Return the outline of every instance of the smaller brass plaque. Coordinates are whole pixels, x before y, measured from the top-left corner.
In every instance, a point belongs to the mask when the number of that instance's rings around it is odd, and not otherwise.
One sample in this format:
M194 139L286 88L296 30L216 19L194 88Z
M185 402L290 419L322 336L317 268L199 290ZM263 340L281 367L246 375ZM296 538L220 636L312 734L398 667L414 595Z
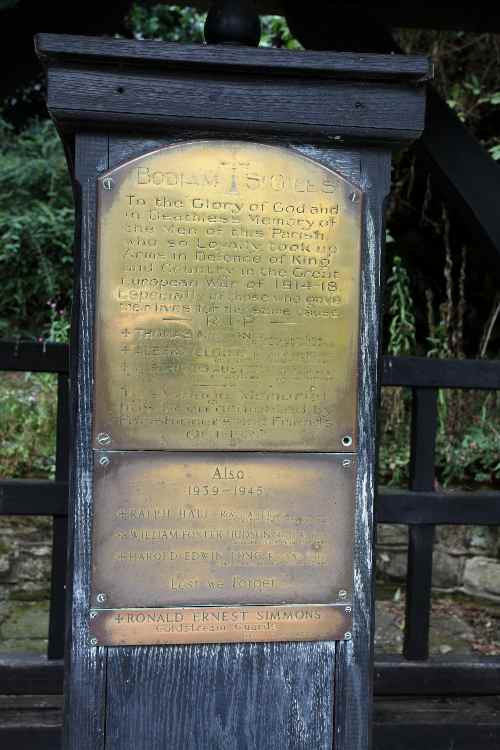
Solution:
M351 607L355 458L354 454L307 454L112 452L96 452L94 479L94 518L91 607L91 624L99 643L172 643L253 640L311 640L343 637ZM215 627L219 619L224 628Z
M236 642L301 641L314 640L342 640L350 636L352 618L350 605L341 604L328 606L204 607L165 609L94 610L91 614L91 634L95 640L94 645L145 645Z

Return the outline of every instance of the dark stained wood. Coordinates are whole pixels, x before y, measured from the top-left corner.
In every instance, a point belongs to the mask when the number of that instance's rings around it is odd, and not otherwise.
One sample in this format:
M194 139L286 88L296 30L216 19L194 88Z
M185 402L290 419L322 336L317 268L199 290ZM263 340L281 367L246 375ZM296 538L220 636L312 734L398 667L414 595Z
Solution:
M179 646L133 649L110 649L108 672L108 704L106 730L110 747L139 747L146 736L149 749L180 748L184 750L212 750L216 748L247 748L251 750L295 750L308 748L330 750L333 742L332 696L335 644L278 643L201 646Z
M400 357L384 356L383 361L382 384L386 386L400 386L438 388L491 389L500 389L500 360L479 360L437 359L422 357Z
M67 511L67 501L68 487L67 482L62 482L47 480L0 480L0 515L42 515L65 516Z
M376 450L377 396L379 385L379 366L378 357L380 318L381 248L383 240L382 206L390 185L390 156L387 151L361 151L361 187L366 191L364 220L363 224L360 332L359 394L358 417L360 441L358 463L356 520L355 525L353 611L354 621L353 640L338 643L337 684L335 708L336 741L335 750L363 750L370 746L373 645L373 588L372 584L373 566L373 506L376 484Z
M61 721L58 713L47 716L45 711L41 716L39 711L29 712L23 712L19 715L9 716L0 714L0 745L5 748L16 748L16 750L60 750L61 746Z
M138 745L147 730L150 750L163 750L164 746L200 750L226 746L235 748L293 750L300 748L331 749L334 736L333 717L335 660L336 644L318 643L257 644L109 649L107 673L108 695L106 729L112 747ZM340 171L358 183L362 181L359 152L324 150L300 147L302 153ZM124 137L112 137L109 148L110 166L167 143L163 140L150 138L146 141ZM366 593L360 589L359 607L361 611L365 604ZM363 667L357 664L356 680L360 679ZM158 701L169 709L158 713ZM364 557L365 551L360 544L359 554ZM367 684L364 695L370 694ZM272 704L272 710L262 710Z
M66 582L67 534L67 514L55 516L53 520L52 535L51 593L50 600L48 651L48 659L61 659L64 655L65 615L66 597ZM69 482L69 438L68 431L70 427L69 410L69 380L67 374L58 374L57 411L56 458L56 481Z
M421 58L387 55L377 61L373 55L349 55L345 57L322 53L307 54L286 50L216 47L107 39L70 38L42 35L37 38L37 49L48 67L48 106L61 127L73 129L86 123L119 129L165 130L179 127L230 131L240 133L252 130L253 138L262 133L293 133L309 142L312 137L325 143L328 139L378 141L400 143L417 137L424 124L424 82L429 76L428 63ZM63 50L67 40L68 51Z
M45 695L39 696L0 695L0 746L7 749L26 750L33 748L45 750L55 750L60 747L61 739L61 708L62 696Z
M455 524L500 525L500 492L486 491L475 492L451 491L447 493L439 492L415 492L391 488L381 488L377 496L375 506L377 523L404 524L437 524Z
M326 52L305 52L285 49L233 47L132 40L52 34L38 34L35 42L38 55L44 62L74 60L92 66L99 62L133 64L152 67L156 70L172 68L177 71L195 68L201 64L205 70L212 72L227 68L232 72L264 72L307 75L311 74L358 80L404 81L419 84L429 79L431 72L429 60L423 56L357 54Z
M429 73L421 60L404 60L391 56L379 61L363 56L345 56L343 65L333 54L316 57L293 53L223 49L218 56L200 47L183 51L183 47L116 40L68 40L69 54L49 48L55 42L44 36L37 45L48 66L48 107L68 142L76 131L76 174L82 191L78 305L74 315L77 371L72 372L76 401L75 439L72 479L73 617L65 748L73 750L103 749L103 735L107 748L142 747L146 737L149 750L168 747L201 750L221 747L280 750L367 750L370 744L373 614L373 500L375 492L375 437L379 331L380 255L383 232L382 206L389 187L390 145L414 138L423 126L423 81ZM366 191L361 292L360 422L361 434L357 496L353 601L355 625L351 639L337 643L323 642L96 649L89 648L87 625L91 499L90 429L93 335L95 174L151 147L189 138L236 137L292 146L349 177Z
M405 628L403 652L407 659L424 659L428 657L428 649L432 580L432 563L434 536L434 527L429 525L412 525L409 530L406 611L405 609ZM434 458L437 423L437 389L413 388L410 466L410 489L417 492L433 490L434 482Z
M67 372L69 365L69 351L66 344L40 343L31 341L13 340L0 340L0 370L17 371L48 372Z
M493 750L500 745L500 697L493 698L467 699L430 699L425 701L383 700L377 701L374 722L374 750L421 750L426 747L436 750Z
M181 123L189 119L189 127L204 129L224 127L238 133L252 129L255 133L279 133L285 128L306 140L312 135L325 141L338 136L341 141L360 140L392 143L414 139L421 130L422 97L419 89L412 90L403 98L401 89L380 84L369 87L338 81L329 86L326 81L311 79L306 86L299 87L293 79L269 79L256 75L243 81L235 77L214 81L194 72L163 77L151 74L145 81L124 72L115 71L105 77L99 72L56 68L49 76L49 101L52 113L67 127L74 127L76 122L98 122L102 127L152 129L178 128ZM252 103L260 100L261 108L256 109ZM186 100L186 89L191 93Z
M500 176L498 166L480 143L468 130L443 99L431 87L429 91L426 127L418 150L428 161L433 179L442 193L448 205L454 212L454 216L468 231L469 238L473 243L487 251L484 259L500 273L500 224L498 220L498 203L496 198L500 192Z
M433 750L492 750L497 747L500 737L500 710L498 697L486 699L447 699L409 700L379 699L375 701L374 750L399 750L408 748L418 750L428 745ZM6 748L14 747L18 750L61 750L61 713L57 698L27 696L23 698L6 696L0 699L0 744ZM223 744L213 744L211 748L230 747L224 738ZM258 749L270 747L265 741ZM149 732L145 731L144 736L149 738ZM248 748L249 744L236 746Z
M375 695L386 696L406 695L411 696L434 695L464 696L469 695L500 695L500 656L472 656L468 655L439 657L433 657L425 661L409 661L397 655L376 655L374 673ZM0 655L0 694L35 695L56 695L62 693L63 669L62 661L48 661L44 656L14 653Z
M52 660L48 661L45 656L26 653L0 653L0 695L10 694L19 695L27 694L34 695L40 694L44 695L61 693L63 682L63 661Z
M464 655L440 657L433 657L425 661L408 661L398 656L389 655L376 657L374 675L375 694L382 696L421 696L425 695L444 696L461 696L500 695L500 656L478 656Z
M95 283L95 262L96 176L108 168L108 137L89 133L76 136L76 153L75 176L81 196L78 212L77 229L79 237L75 262L76 276L79 281L74 298L73 325L77 334L73 336L73 409L72 422L74 426L70 483L70 504L71 534L69 542L69 570L71 574L68 618L69 634L66 660L65 747L81 750L102 750L104 739L106 649L90 647L87 620L90 593L92 502L92 468L91 423L93 326Z
M497 165L479 142L467 129L456 114L433 88L429 87L425 130L418 145L419 152L426 161L433 179L459 223L463 226L474 246L483 251L486 263L492 264L498 273L500 269L500 228L497 218L497 196L500 190L500 177ZM385 15L372 7L364 9L361 15L356 8L345 5L325 8L322 25L316 22L322 6L321 0L312 0L307 13L299 2L288 2L288 17L292 31L308 50L353 49L400 53L401 49L388 32L389 28L396 28L399 24L391 17L395 12L395 8L387 9ZM457 23L463 23L466 13L457 15ZM471 28L459 25L455 28ZM429 9L425 8L422 17Z

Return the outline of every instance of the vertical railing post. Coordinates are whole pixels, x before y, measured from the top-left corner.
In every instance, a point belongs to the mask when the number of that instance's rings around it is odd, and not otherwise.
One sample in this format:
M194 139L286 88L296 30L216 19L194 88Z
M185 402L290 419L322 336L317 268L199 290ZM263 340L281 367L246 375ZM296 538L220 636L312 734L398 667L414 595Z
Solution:
M64 652L66 568L67 534L67 516L53 516L53 535L51 585L48 649L47 655L49 659L63 658ZM57 404L56 457L56 481L68 482L69 466L69 380L67 374L58 373Z
M407 659L428 659L432 579L432 565L434 534L434 525L419 525L410 526L409 535L405 629L403 653ZM410 480L410 489L414 491L433 491L435 473L434 462L437 422L437 388L413 388L411 436Z

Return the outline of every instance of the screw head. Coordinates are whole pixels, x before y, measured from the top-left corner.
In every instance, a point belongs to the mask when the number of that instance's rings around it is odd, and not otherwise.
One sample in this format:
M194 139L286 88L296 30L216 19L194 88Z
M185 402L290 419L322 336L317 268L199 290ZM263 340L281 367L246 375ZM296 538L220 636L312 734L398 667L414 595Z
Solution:
M349 198L351 202L355 203L359 201L359 198L360 196L358 192L355 191L349 195Z
M97 616L97 612L95 611L91 611L90 614L90 618L93 619Z
M352 445L353 439L352 441L352 436L348 435L346 435L342 437L342 445L346 447L350 447Z
M98 641L97 638L94 637L90 639L90 645L92 646L96 646L98 645Z
M105 456L101 456L99 460L99 464L103 466L105 466L109 465L110 461L109 457Z
M111 435L108 433L102 432L98 434L96 438L96 442L101 446L106 446L110 444L112 440Z
M99 603L103 603L106 601L106 597L107 598L105 593L98 593L96 597L97 602Z
M103 180L103 186L105 190L111 190L113 186L114 182L112 178L108 177Z
M342 466L345 468L349 467L351 465L351 461L348 459L344 459L342 462Z
M348 631L344 635L344 639L347 640L351 640L352 638L352 633Z
M350 614L352 612L352 608L351 606L347 606L346 608L345 606L345 614Z
M338 593L338 598L341 599L346 599L347 597L347 591L345 590L340 590Z

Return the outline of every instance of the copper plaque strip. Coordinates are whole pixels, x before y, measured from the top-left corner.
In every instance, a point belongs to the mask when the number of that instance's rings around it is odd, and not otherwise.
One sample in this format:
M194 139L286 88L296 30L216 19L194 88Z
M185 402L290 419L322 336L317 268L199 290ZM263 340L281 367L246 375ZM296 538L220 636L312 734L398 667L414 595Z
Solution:
M351 604L323 606L281 606L221 607L201 607L158 609L97 610L91 612L90 629L94 645L150 645L230 642L308 641L315 640L340 640L351 638Z
M342 176L289 148L232 141L197 141L161 149L117 167L98 179L98 231L94 447L130 450L279 450L339 452L356 450L356 420L361 214L362 192Z

